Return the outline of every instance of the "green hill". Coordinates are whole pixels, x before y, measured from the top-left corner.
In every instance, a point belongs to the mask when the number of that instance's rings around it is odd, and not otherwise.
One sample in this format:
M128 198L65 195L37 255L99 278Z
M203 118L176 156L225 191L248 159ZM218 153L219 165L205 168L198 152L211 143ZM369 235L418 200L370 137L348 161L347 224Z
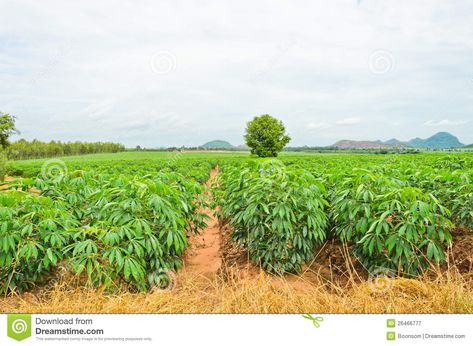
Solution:
M236 148L228 142L227 141L219 140L216 140L208 142L201 146L201 148L206 149L231 149Z
M447 132L440 132L426 139L415 138L407 143L413 147L420 148L443 149L464 147L464 145L458 139L458 138Z
M385 143L383 144L394 145L405 145L405 143L403 143L400 141L394 138L391 139L386 141L382 143Z
M426 139L416 138L412 139L407 142L402 142L394 138L387 141L381 143L385 144L394 145L400 145L402 144L410 147L417 148L441 149L458 148L464 147L464 144L461 143L458 138L447 132L440 132Z

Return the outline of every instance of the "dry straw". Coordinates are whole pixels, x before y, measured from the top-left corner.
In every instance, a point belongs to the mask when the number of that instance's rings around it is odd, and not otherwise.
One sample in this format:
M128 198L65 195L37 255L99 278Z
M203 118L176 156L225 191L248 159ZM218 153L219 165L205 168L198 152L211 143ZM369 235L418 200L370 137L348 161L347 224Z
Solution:
M175 290L150 293L123 293L111 295L96 289L88 289L64 282L58 282L48 291L41 291L37 295L30 293L19 295L13 294L8 297L0 298L0 312L45 313L303 313L316 311L322 313L473 313L473 292L470 285L457 273L444 273L432 278L427 276L420 279L397 278L392 280L389 290L378 292L372 288L369 281L351 283L349 287L341 287L331 283L303 281L277 278L264 273L245 278L235 274L225 281L218 276L208 277L191 275L184 272L179 275L179 283Z

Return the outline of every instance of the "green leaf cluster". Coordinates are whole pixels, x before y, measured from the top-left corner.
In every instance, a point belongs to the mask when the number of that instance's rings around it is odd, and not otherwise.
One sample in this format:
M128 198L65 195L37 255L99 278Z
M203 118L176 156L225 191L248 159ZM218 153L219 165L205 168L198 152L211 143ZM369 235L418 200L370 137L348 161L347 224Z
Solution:
M368 170L356 170L349 176L344 177L342 182L337 189L333 191L331 202L332 206L331 217L335 226L335 232L343 240L352 242L354 246L354 252L362 263L370 270L380 267L391 269L407 275L418 275L432 262L439 263L445 260L444 247L452 241L450 231L453 225L449 219L450 211L440 203L438 199L431 194L425 192L419 188L409 186L402 182Z
M3 291L17 290L22 291L35 284L41 284L48 273L60 262L91 286L111 289L123 287L144 291L156 286L163 286L166 279L165 273L179 269L182 264L181 257L188 244L187 234L205 227L206 215L201 212L207 204L202 185L174 173L161 173L155 176L104 175L77 171L53 182L37 179L35 184L42 192L42 196L35 196L25 192L11 191L1 195L0 216L2 220L0 238L0 273Z
M63 202L46 197L38 197L25 192L14 191L0 194L0 293L16 290L21 292L43 282L48 278L58 264L65 259L64 247L70 243L71 237L65 230L76 228L80 225L67 208Z
M259 156L260 157L276 157L281 150L290 142L291 138L286 133L284 125L281 121L266 114L265 114L255 118L247 124L245 137L246 143L251 149L251 153Z
M280 274L287 272L300 272L302 264L314 258L317 247L323 243L326 237L327 216L325 210L328 205L325 199L325 189L323 184L308 171L289 169L277 160L271 160L260 163L250 163L240 168L227 169L222 175L218 183L217 200L221 208L219 214L220 218L229 222L234 229L233 238L247 248L251 259L267 271Z

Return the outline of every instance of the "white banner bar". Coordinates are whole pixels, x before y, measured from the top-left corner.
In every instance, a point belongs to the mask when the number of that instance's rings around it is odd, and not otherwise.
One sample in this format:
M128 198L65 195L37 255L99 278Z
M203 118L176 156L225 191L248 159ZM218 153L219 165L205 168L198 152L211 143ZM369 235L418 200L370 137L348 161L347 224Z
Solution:
M472 315L320 315L315 314L307 316L295 315L0 315L1 326L0 345L17 345L20 340L22 345L129 345L236 345L240 346L245 345L319 345L323 342L340 345L362 344L368 346L405 344L446 345L472 345Z

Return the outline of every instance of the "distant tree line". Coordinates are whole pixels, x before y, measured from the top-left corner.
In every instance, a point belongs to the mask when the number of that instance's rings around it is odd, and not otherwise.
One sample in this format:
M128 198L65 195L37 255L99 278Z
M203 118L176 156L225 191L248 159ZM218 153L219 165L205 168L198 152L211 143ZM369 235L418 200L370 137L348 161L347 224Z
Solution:
M332 151L337 150L336 148L328 146L302 146L300 147L286 147L282 150L284 151L291 152L295 152L314 151Z
M28 141L23 139L18 141L12 142L6 147L6 153L9 160L14 160L37 159L52 157L77 155L101 153L115 153L125 151L126 147L121 144L106 142L94 142L90 143L77 141L73 142L65 142L57 141L43 142L38 140Z
M244 148L237 147L229 148L207 148L200 146L195 146L189 147L191 146L172 147L150 148L146 148L139 146L136 147L127 149L127 151L131 151L131 152L135 151L152 152L162 152L185 151L226 151L231 152L244 151L248 151L248 149Z

